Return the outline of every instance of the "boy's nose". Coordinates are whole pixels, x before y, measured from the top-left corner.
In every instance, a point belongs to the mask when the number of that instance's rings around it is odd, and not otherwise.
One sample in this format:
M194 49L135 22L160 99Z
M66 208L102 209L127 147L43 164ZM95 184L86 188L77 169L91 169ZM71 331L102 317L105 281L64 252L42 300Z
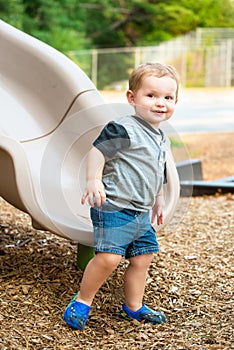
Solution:
M157 98L156 99L155 104L158 105L164 105L164 98L163 97L159 97Z

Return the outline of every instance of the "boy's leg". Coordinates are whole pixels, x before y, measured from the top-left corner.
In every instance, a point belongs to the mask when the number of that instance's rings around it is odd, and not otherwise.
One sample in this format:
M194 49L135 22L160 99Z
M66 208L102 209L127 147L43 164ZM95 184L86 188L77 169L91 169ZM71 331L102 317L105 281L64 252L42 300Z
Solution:
M143 298L145 289L147 270L152 260L153 254L146 254L138 256L129 259L130 263L126 271L125 278L125 302L122 306L123 311L122 316L127 319L134 319L140 322L147 322L153 324L162 324L166 323L166 318L163 312L157 311L151 309L145 305L142 305Z
M72 328L76 329L83 330L86 324L91 306L94 297L96 293L101 286L112 272L118 265L120 261L122 256L117 254L109 253L98 253L88 264L84 272L81 284L80 291L77 296L74 297L66 309L64 313L64 319Z
M98 252L95 256L88 264L84 272L80 287L79 293L76 299L78 301L86 304L91 305L96 293L111 273L116 269L119 264L121 260L122 256L118 254Z
M145 255L140 255L129 259L130 264L129 264L127 269L125 273L125 282L124 286L125 292L125 303L127 307L134 311L136 311L142 307L142 302L144 294L145 288L146 283L147 271L151 263L154 254L143 254Z

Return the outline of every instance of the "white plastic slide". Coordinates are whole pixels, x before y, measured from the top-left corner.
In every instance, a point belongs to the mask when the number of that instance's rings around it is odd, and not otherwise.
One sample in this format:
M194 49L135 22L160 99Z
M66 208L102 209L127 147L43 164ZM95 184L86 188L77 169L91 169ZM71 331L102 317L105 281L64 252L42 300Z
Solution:
M0 20L0 104L1 108L0 127L0 195L7 201L17 208L31 215L33 226L38 229L47 230L61 236L92 247L93 237L88 205L82 206L80 201L85 182L85 167L86 157L93 141L105 123L127 113L131 113L129 105L110 105L105 102L93 84L85 74L78 66L65 56L51 47ZM165 187L166 202L165 223L169 222L175 211L179 196L179 180L174 162L169 152L167 164L168 168L168 183Z

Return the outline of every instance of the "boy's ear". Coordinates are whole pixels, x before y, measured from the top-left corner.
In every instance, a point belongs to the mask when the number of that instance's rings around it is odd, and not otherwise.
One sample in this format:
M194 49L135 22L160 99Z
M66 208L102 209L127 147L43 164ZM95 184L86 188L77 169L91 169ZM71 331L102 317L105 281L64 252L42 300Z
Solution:
M134 102L134 94L132 90L127 90L126 95L127 99L130 105L131 103L133 106Z

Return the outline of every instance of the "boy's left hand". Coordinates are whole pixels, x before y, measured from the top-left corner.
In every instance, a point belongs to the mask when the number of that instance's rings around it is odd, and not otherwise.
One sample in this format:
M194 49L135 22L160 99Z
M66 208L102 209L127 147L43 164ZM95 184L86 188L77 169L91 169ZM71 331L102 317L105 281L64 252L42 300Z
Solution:
M156 196L156 200L154 205L152 209L151 222L153 224L157 223L157 225L160 225L164 223L164 209L165 203L164 196L161 194L160 194ZM157 217L157 222L156 220Z

